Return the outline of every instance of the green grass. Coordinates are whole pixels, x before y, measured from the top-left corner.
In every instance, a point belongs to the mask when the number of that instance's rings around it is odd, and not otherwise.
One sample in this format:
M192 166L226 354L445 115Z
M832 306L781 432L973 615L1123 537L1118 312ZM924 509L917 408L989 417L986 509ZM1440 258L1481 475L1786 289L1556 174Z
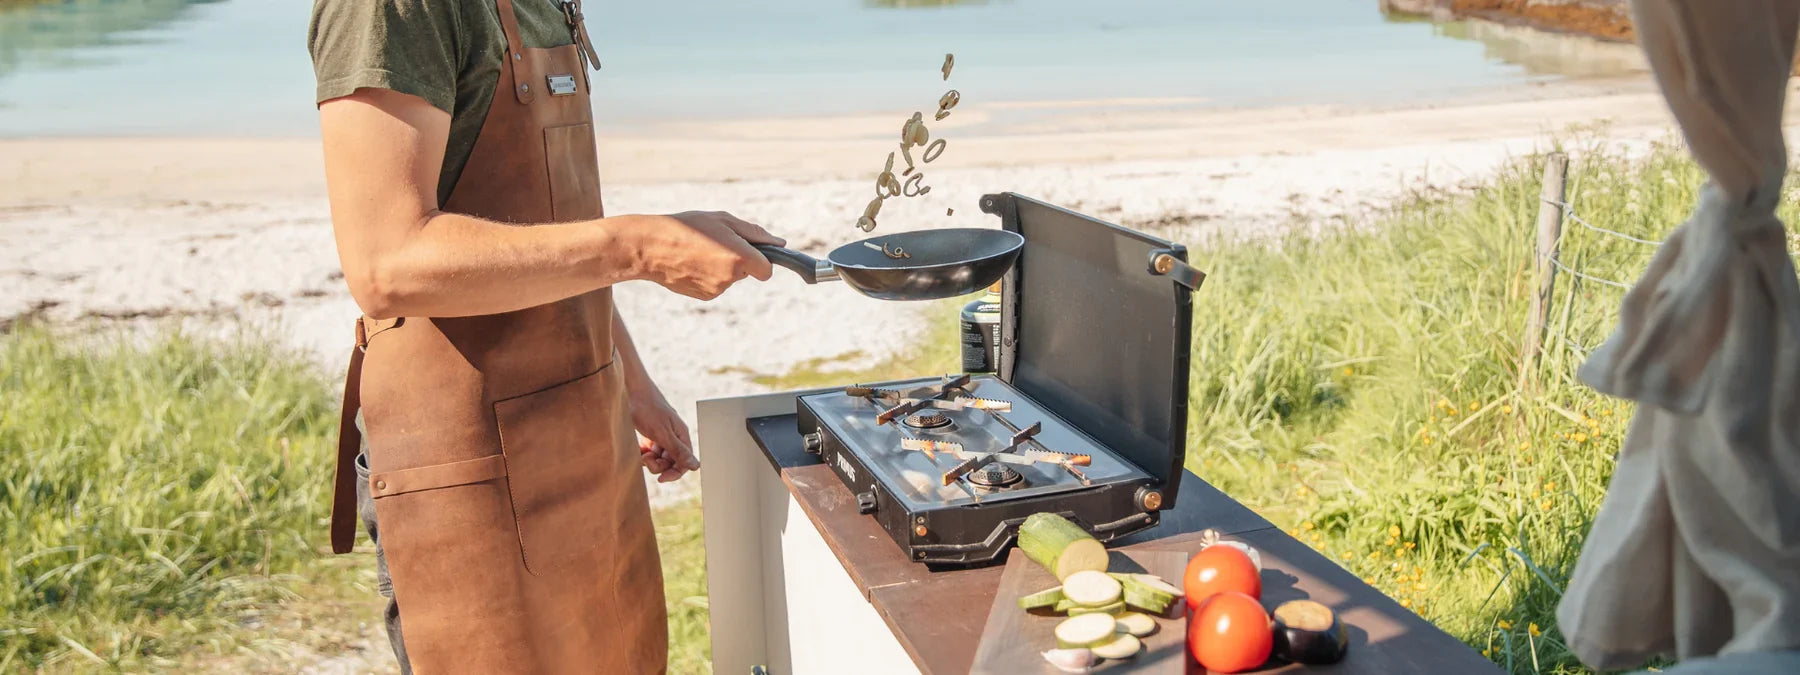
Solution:
M1456 195L1419 194L1358 228L1263 243L1199 245L1192 256L1211 276L1196 298L1189 468L1515 673L1586 673L1561 643L1552 612L1611 473L1630 407L1594 394L1571 378L1584 349L1600 342L1615 320L1620 290L1564 277L1558 287L1538 386L1519 388L1519 352L1532 276L1529 261L1538 194L1537 158L1523 158L1494 178ZM234 665L287 643L337 649L376 616L367 557L332 558L322 553L330 441L336 432L333 384L293 357L251 343L225 345L173 336L145 346L78 348L32 326L0 336L0 670L278 669L275 656ZM1665 147L1639 161L1610 156L1600 146L1573 149L1569 196L1580 215L1600 226L1655 240L1689 213L1701 176L1681 153ZM698 501L657 512L671 622L671 672L710 672L703 552ZM756 381L780 389L933 374L954 370L956 302L940 303L923 347L869 368L847 368L834 358ZM1602 278L1630 281L1651 249L1572 226L1566 231L1562 258L1572 267Z
M176 336L142 348L114 347L94 352L67 345L45 330L26 328L0 341L0 547L6 558L0 568L0 669L59 664L105 666L156 665L170 653L212 644L241 620L245 612L288 597L292 571L315 555L306 541L320 519L332 398L322 380L296 359L261 348L208 349Z
M1554 609L1608 481L1632 408L1579 385L1572 377L1587 348L1600 343L1615 321L1622 290L1563 276L1557 288L1545 356L1534 371L1540 385L1520 388L1520 350L1533 278L1531 268L1541 162L1525 157L1467 195L1419 195L1379 218L1375 228L1258 244L1201 248L1194 257L1211 276L1197 300L1189 466L1211 482L1515 673L1588 673L1568 652L1555 628ZM1684 219L1695 202L1701 175L1679 150L1663 146L1643 160L1627 161L1598 146L1572 149L1568 197L1579 215L1595 225L1655 241ZM1654 249L1569 223L1561 257L1572 268L1603 279L1633 282ZM1791 223L1796 215L1788 200L1781 215Z
M360 624L380 621L371 554L331 557L324 537L337 418L335 385L296 355L275 351L254 341L226 344L169 335L147 345L110 344L74 346L39 325L0 334L0 597L0 672L39 670L54 672L135 671L166 669L292 672L286 656L293 647L328 653L361 638ZM672 672L691 673L707 670L706 611L699 503L662 510L655 515L668 581Z

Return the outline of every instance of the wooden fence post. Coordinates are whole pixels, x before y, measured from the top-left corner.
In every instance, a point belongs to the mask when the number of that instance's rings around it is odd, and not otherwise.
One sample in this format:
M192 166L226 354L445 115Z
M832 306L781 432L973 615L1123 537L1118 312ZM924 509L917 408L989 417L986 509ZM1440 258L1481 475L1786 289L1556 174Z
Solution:
M1534 265L1537 288L1532 297L1520 367L1521 386L1534 381L1537 360L1544 348L1543 342L1557 275L1557 265L1564 214L1568 157L1559 151L1546 156L1540 195Z

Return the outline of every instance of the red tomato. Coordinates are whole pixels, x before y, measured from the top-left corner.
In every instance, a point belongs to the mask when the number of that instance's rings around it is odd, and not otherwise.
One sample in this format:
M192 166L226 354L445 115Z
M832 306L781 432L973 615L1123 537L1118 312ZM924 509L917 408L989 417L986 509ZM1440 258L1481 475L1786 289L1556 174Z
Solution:
M1202 550L1190 559L1185 571L1183 589L1188 608L1197 608L1211 595L1221 592L1237 592L1255 599L1260 599L1261 582L1259 573L1253 561L1241 550L1232 546L1214 545Z
M1188 629L1188 647L1195 660L1209 671L1217 673L1235 673L1257 668L1269 659L1273 642L1273 630L1269 617L1257 599L1241 593L1227 591L1214 594L1190 617Z

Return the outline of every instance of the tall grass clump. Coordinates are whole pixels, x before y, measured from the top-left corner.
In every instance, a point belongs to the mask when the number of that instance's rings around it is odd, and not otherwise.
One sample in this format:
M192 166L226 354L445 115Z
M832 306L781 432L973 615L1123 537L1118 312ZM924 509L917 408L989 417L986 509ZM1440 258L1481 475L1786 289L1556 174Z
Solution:
M250 608L288 597L288 573L318 555L311 543L320 540L336 420L335 395L313 365L264 347L205 343L171 335L145 345L72 346L45 328L29 326L0 336L0 556L0 671L47 667L55 669L134 669L168 664L167 657L195 648L235 649L238 623Z
M1555 629L1554 609L1610 477L1632 408L1577 383L1574 370L1614 325L1623 289L1561 275L1535 383L1522 385L1520 352L1534 280L1532 262L1542 158L1526 156L1472 190L1414 196L1366 227L1266 242L1205 247L1195 257L1210 279L1196 298L1189 465L1193 471L1515 673L1588 672L1569 653ZM1597 147L1572 149L1567 196L1577 215L1598 227L1657 241L1691 212L1704 177L1677 146L1662 145L1631 158ZM1563 231L1562 259L1570 268L1601 279L1633 283L1655 248L1590 230L1570 220ZM1788 198L1781 215L1792 223L1796 208Z

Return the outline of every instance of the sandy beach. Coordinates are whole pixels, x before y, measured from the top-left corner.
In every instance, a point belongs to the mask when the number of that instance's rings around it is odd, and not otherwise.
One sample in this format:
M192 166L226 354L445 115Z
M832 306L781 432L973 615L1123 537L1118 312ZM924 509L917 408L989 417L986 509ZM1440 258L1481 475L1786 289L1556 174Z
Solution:
M930 196L891 204L883 211L882 230L995 225L975 204L983 192L1015 191L1193 244L1209 236L1254 237L1354 220L1415 189L1450 189L1487 173L1507 158L1545 148L1555 136L1603 126L1608 141L1638 148L1672 133L1662 103L1645 79L1532 86L1453 104L1212 110L1165 101L1086 102L966 109L933 130L951 146L929 171ZM356 310L342 283L332 239L316 139L67 138L0 141L0 285L0 322L33 315L84 334L169 327L226 337L245 331L273 335L331 371L342 367ZM600 146L608 209L613 213L724 209L766 225L801 249L820 254L861 234L852 227L904 112L837 118L688 123L620 132L602 128ZM692 301L645 282L624 283L616 290L640 348L673 403L691 415L696 400L758 390L747 373L776 373L817 358L866 363L916 344L924 320L918 306L870 301L839 285L808 286L781 271L769 283L741 285L711 304ZM685 488L660 486L659 499L679 498Z

